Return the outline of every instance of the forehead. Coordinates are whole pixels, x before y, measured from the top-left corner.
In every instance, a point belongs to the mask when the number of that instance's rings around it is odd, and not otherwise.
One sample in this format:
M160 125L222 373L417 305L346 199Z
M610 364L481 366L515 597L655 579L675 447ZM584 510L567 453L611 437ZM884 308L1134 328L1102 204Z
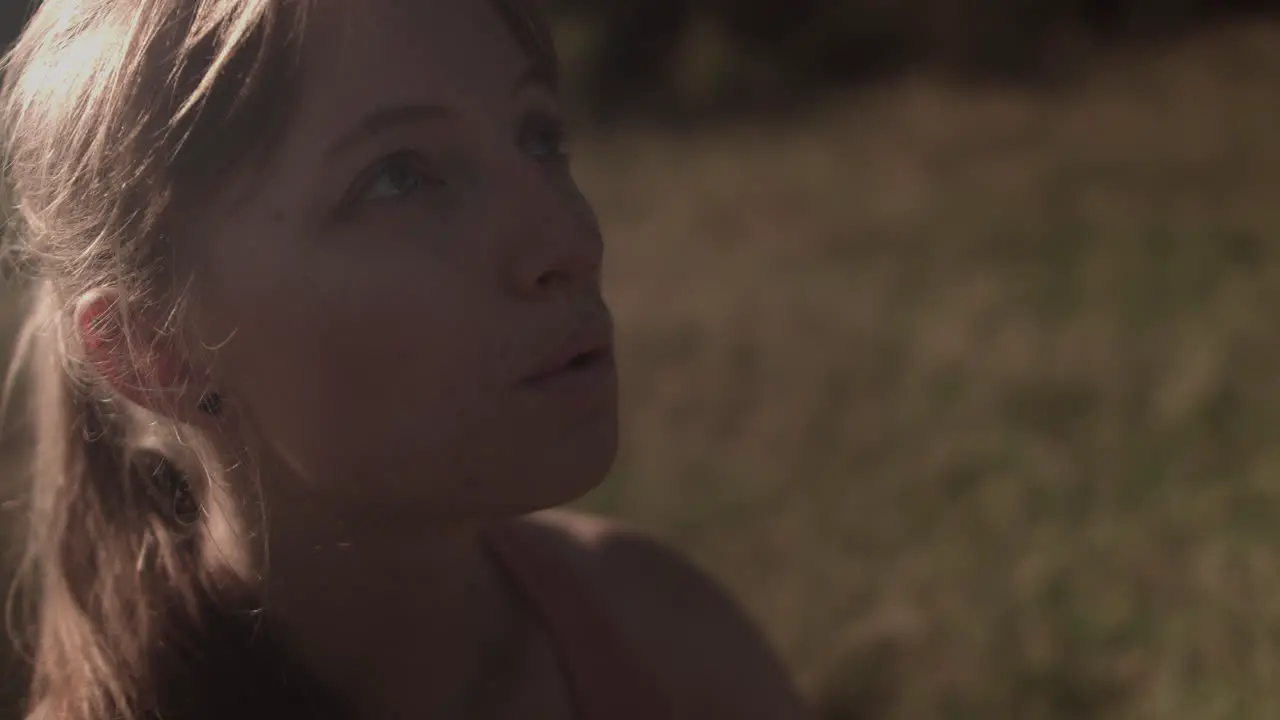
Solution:
M301 70L300 104L334 122L353 121L373 106L404 102L425 102L466 106L507 91L513 79L530 61L490 0L320 0L314 4L309 20Z

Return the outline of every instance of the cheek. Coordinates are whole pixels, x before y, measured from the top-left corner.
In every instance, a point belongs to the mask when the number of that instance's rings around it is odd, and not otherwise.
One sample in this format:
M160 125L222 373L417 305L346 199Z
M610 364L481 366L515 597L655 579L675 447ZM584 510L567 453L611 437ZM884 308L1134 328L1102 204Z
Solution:
M303 473L316 479L378 468L400 473L399 449L409 447L443 461L486 420L478 412L494 406L493 397L503 375L503 331L496 297L478 277L421 261L390 267L353 253L348 261L331 263L313 256L289 265L292 271L269 274L259 267L253 275L244 275L225 305L238 321L236 334L223 353L229 393L237 394L260 438Z
M462 337L428 315L408 324L389 317L366 318L330 314L316 322L286 324L259 336L260 341L242 345L239 366L247 406L265 440L315 480L361 471L401 472L403 448L444 462L463 440L476 434L485 421L478 411L493 406L492 373L477 350L486 345L484 337Z

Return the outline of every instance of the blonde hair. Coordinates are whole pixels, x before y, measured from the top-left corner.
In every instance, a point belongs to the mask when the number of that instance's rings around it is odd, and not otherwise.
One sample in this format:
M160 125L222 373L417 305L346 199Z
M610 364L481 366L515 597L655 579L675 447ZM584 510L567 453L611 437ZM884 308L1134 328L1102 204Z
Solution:
M189 429L117 396L79 358L70 309L84 293L103 287L119 293L118 309L133 317L165 317L161 334L181 336L184 280L175 264L175 238L207 193L246 171L287 122L308 0L44 0L4 61L0 130L6 157L6 191L14 206L9 225L18 265L29 278L31 307L14 362L29 373L34 440L26 560L17 597L25 601L32 666L29 717L83 720L176 716L194 718L314 715L321 706L328 718L347 714L312 681L281 676L295 663L258 628L256 583L209 547L207 508L218 481L207 443ZM527 52L554 75L555 59L546 25L518 0L494 3Z

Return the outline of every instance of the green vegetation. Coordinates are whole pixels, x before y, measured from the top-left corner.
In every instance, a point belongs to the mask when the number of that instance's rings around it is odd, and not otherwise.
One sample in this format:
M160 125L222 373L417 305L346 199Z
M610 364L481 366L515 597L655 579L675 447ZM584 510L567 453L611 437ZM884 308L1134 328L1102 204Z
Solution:
M583 505L621 515L682 545L740 594L830 718L1272 718L1280 710L1280 501L1280 351L1272 309L1280 306L1280 140L1280 30L1254 25L1153 54L1112 58L1093 79L1048 93L960 88L920 78L852 96L784 125L747 121L678 137L644 130L582 140L579 171L612 239L608 282L623 331L627 442L615 478Z

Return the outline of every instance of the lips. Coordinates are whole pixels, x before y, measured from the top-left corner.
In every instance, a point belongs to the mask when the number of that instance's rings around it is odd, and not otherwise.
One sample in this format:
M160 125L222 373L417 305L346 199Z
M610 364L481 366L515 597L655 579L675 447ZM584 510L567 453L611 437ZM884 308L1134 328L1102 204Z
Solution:
M563 375L596 368L613 360L612 332L608 325L602 323L600 326L582 330L575 334L553 352L548 355L546 360L537 364L534 370L523 379L525 384L538 384Z

